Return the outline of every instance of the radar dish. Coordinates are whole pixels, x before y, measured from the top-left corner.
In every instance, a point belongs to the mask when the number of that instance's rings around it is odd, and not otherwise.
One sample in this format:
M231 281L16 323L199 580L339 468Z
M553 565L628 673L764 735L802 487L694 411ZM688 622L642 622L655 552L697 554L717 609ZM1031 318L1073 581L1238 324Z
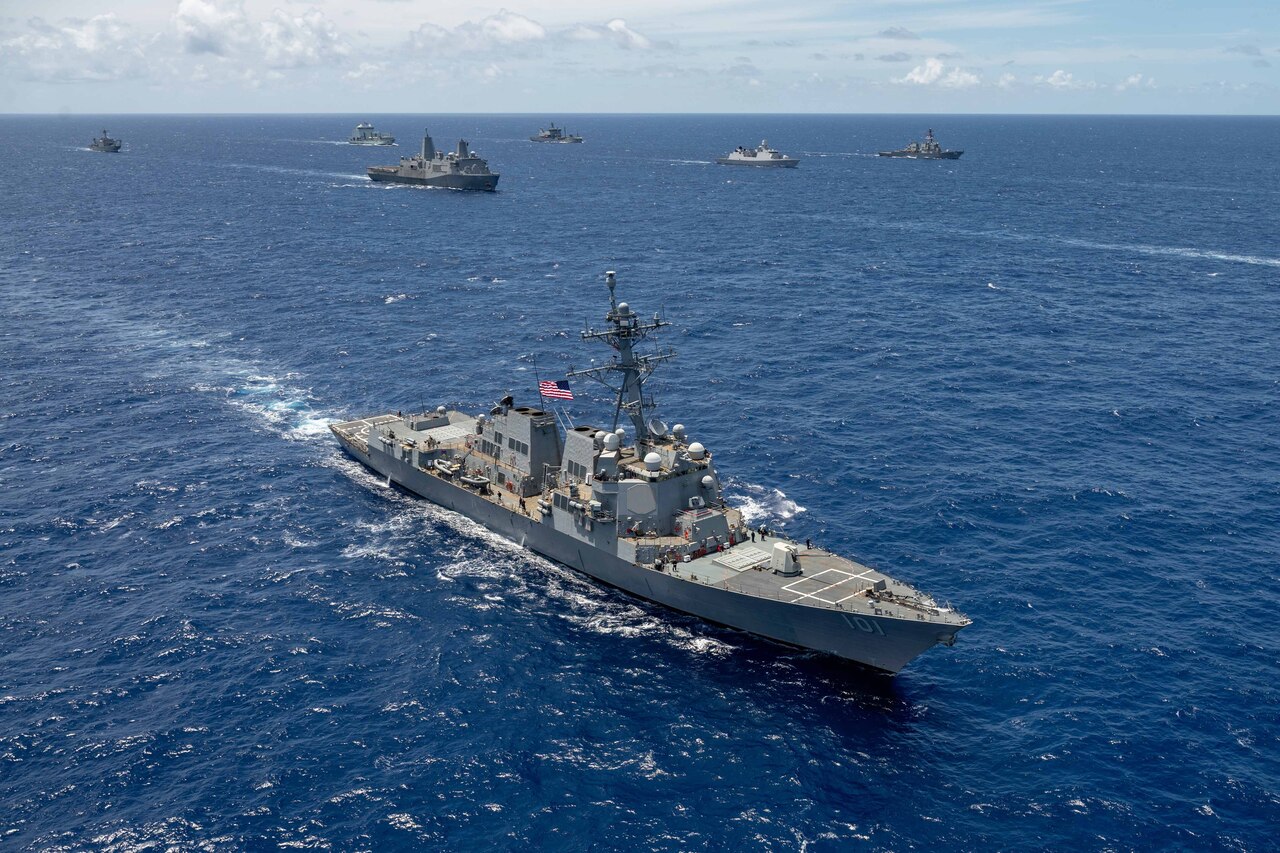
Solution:
M649 419L648 426L650 433L656 437L662 437L667 433L668 429L667 425L657 417Z

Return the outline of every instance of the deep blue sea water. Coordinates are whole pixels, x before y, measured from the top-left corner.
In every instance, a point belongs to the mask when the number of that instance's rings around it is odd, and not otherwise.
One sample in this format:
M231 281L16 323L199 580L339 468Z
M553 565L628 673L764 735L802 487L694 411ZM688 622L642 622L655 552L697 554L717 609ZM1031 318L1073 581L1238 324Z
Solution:
M1275 849L1280 816L1280 544L1280 188L1279 119L1024 117L553 117L588 139L581 147L525 143L549 117L373 116L299 117L2 117L0 134L0 846L17 849L491 849L606 850ZM528 402L535 380L600 357L576 333L604 310L603 270L618 269L621 296L642 311L665 309L680 358L653 378L663 415L709 446L749 515L883 568L964 609L976 623L892 680L701 622L608 590L390 488L341 455L324 426L332 420L425 404L483 408L509 390ZM465 134L503 178L492 196L370 185L362 168L406 153L425 123L443 146ZM796 171L755 173L711 165L714 155L763 138L804 160ZM868 155L920 137L929 124L960 162L891 161ZM338 144L362 118L401 137L402 147L377 151ZM605 397L582 385L572 415L599 419ZM102 126L126 141L118 157L85 150Z

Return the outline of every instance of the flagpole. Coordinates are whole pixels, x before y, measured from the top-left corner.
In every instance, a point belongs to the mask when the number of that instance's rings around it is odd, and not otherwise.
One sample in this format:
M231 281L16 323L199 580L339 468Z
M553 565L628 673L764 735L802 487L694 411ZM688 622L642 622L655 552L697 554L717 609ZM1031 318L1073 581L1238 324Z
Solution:
M533 365L535 373L535 380L537 392L537 399L539 407L541 406L543 398L542 394L540 377L537 365L536 356L536 352L532 358Z

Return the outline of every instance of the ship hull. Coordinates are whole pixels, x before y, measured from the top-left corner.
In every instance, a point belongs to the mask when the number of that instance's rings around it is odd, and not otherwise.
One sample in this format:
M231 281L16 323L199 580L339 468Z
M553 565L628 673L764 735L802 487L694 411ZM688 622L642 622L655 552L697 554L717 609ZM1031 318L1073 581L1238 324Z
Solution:
M924 154L889 151L887 152L878 152L878 156L885 157L908 159L945 160L958 160L964 151L947 151L936 154Z
M93 151L103 153L119 153L121 149L121 143L109 146L104 146L94 145L90 146L90 150Z
M853 618L844 612L755 597L687 580L628 562L555 529L549 522L537 520L497 504L452 481L424 471L384 453L373 453L337 434L341 443L350 456L409 492L462 515L529 550L638 597L720 624L752 633L792 646L828 653L889 674L896 673L917 656L941 641L941 634L954 635L954 628L923 622L872 616Z
M756 161L721 157L716 160L717 163L723 165L736 165L766 168L795 168L800 163L798 159L775 160L763 159Z
M499 175L494 174L486 175L466 175L456 174L436 175L427 177L402 175L395 169L385 170L373 167L368 170L369 177L376 182L397 183L448 189L470 191L495 191Z
M545 139L541 139L536 137L530 137L530 141L541 143L562 144L576 144L584 142L582 138Z
M362 140L349 140L347 144L365 146L391 146L395 144L394 138L390 139L380 140L375 141L373 140L366 141Z

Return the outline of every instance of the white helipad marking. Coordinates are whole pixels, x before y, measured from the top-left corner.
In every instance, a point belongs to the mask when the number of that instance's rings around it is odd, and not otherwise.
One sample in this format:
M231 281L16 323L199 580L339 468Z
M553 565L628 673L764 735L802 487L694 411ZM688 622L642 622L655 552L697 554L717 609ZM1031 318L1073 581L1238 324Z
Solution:
M872 570L868 569L856 575L847 572L840 569L830 568L811 576L803 577L781 588L797 596L792 603L808 598L831 605L838 604L861 593L865 587L861 587L849 595L838 598L829 598L817 593L830 593L838 587L850 588L848 584L853 581L865 580ZM813 593L804 592L796 587L800 584L811 581L825 584L821 589ZM818 580L825 575L837 575L838 579L828 580Z

